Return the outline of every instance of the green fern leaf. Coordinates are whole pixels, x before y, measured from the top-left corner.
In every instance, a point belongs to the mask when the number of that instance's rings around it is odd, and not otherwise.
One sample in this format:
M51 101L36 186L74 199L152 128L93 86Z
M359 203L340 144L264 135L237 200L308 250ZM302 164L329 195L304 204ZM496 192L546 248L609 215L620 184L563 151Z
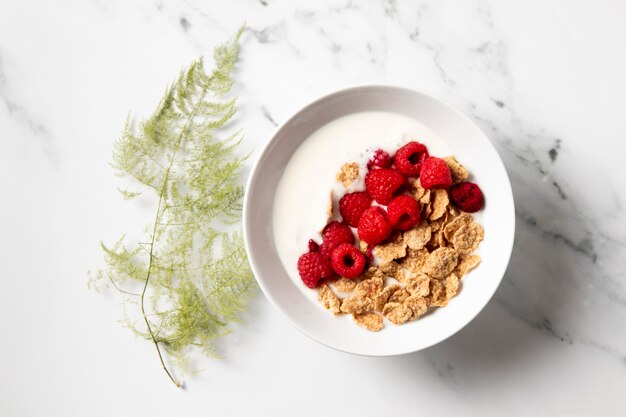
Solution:
M243 189L238 181L242 166L247 157L235 156L242 137L240 132L218 139L222 130L237 114L236 98L229 95L234 82L232 72L237 61L241 28L235 38L216 48L214 52L214 69L207 74L202 59L194 62L170 85L152 115L135 129L129 118L114 148L112 165L117 175L134 181L144 190L138 191L119 190L124 198L132 199L147 191L152 191L156 198L154 222L148 225L146 241L135 245L125 244L123 236L112 246L101 245L104 253L106 268L91 275L92 281L113 285L122 295L125 312L136 309L138 320L126 319L126 325L138 335L153 342L164 369L172 381L180 386L180 381L171 370L171 362L183 368L188 354L194 347L210 355L215 355L213 340L229 332L229 324L239 319L255 289L254 279L246 257L241 234L233 225L239 222Z

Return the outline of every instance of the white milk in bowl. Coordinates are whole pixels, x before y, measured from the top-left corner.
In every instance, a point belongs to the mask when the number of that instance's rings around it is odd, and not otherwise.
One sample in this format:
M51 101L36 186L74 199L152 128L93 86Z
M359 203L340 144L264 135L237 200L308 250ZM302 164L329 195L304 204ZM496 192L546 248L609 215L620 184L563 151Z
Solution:
M311 238L321 244L321 232L328 220L329 196L332 192L333 206L338 219L337 201L346 193L365 190L364 181L368 160L375 149L383 149L392 155L399 148L411 140L415 140L426 145L431 155L452 155L451 149L431 130L411 117L389 112L360 112L338 118L321 127L308 137L295 152L288 163L277 187L273 207L273 226L274 240L281 262L291 278L307 297L316 300L317 294L302 283L297 268L298 258L308 251L308 242ZM337 182L335 178L342 165L348 162L357 162L360 166L360 178L346 189L341 183Z

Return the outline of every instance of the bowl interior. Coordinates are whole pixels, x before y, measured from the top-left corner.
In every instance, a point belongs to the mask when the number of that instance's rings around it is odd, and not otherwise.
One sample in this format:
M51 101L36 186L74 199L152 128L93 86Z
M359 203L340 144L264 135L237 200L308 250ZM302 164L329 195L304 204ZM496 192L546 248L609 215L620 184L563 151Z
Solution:
M513 245L514 229L514 204L510 185L506 171L496 151L484 133L468 118L453 107L425 93L390 86L367 86L343 90L324 97L308 105L293 116L278 129L261 154L254 167L248 182L244 204L244 236L251 265L262 290L271 302L299 329L314 339L328 346L351 353L380 356L400 354L419 350L437 343L457 332L476 316L493 295L505 272ZM461 292L444 308L436 309L418 320L399 326L388 324L381 332L373 333L354 325L349 316L335 317L314 301L304 295L303 291L312 291L292 281L283 267L274 244L272 218L274 194L285 167L293 153L316 130L336 118L361 111L388 111L412 117L428 127L446 142L471 173L473 181L479 183L485 195L486 204L478 220L485 228L485 238L477 252L483 259L480 266L463 278Z

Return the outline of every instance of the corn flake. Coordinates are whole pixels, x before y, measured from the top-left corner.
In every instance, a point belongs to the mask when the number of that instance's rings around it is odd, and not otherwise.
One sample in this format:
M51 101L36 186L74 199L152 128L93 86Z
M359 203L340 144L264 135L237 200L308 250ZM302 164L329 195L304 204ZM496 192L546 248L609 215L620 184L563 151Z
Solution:
M420 200L424 195L426 191L421 185L419 179L411 179L413 180L409 180L410 190L410 192L412 195L416 200Z
M372 310L374 306L372 300L365 296L360 294L353 294L353 295L343 300L340 309L341 312L350 314L355 313L365 313Z
M399 258L402 258L406 256L406 250L407 244L405 243L401 234L397 234L394 238L390 239L387 243L376 245L373 251L376 256L380 258L381 263L387 263Z
M432 278L437 278L441 279L452 273L458 262L458 253L452 248L443 247L435 250L428 256L422 271Z
M452 184L456 184L466 180L469 175L468 171L452 156L448 156L443 158L450 170L452 178Z
M400 264L404 268L405 268L410 272L416 274L421 272L426 262L429 257L429 252L424 248L417 250L409 249L407 255Z
M350 279L340 278L332 283L332 287L336 290L342 292L350 292L354 290L357 284L356 280Z
M322 305L336 315L341 313L341 301L332 291L329 286L324 284L319 288L318 295L318 299Z
M422 222L412 229L404 232L403 237L405 244L411 249L418 250L423 248L429 241L431 237L432 232L431 228L426 221Z
M448 301L456 295L458 291L459 285L459 280L457 276L453 273L446 277L445 282L445 296Z
M448 302L446 295L445 288L443 282L439 280L434 279L430 281L430 306L437 306L439 307L446 306Z
M344 187L347 187L353 183L359 176L359 164L354 162L346 163L342 165L340 170L336 176L336 180L343 183Z
M382 311L383 307L389 300L389 299L393 294L401 289L401 286L397 284L393 284L386 287L376 295L375 302L375 310Z
M432 191L432 199L431 203L432 207L432 211L429 216L429 220L435 220L439 219L446 213L449 203L449 199L448 192L443 189L436 189Z
M477 249L484 236L484 229L477 222L464 225L457 230L450 241L458 253L462 255L468 254Z
M481 261L481 257L478 255L471 255L469 256L464 256L460 257L459 261L455 269L454 273L460 278L461 278L471 270L477 266Z
M354 321L360 326L370 331L377 332L384 328L383 319L381 316L373 312L367 312L360 314L356 313L352 315Z
M404 302L404 300L410 296L410 294L406 289L402 289L396 291L389 297L388 302L395 302L400 303Z
M463 212L460 215L456 217L445 226L444 231L444 235L447 240L451 241L456 232L463 226L469 224L473 222L472 216L468 213Z
M380 270L382 271L384 275L391 277L403 283L405 279L405 273L400 264L399 265L396 261L392 261L385 264L379 265Z
M418 274L407 279L405 289L413 296L425 297L429 295L430 289L430 277L424 274Z
M409 307L397 302L390 302L385 305L383 309L383 315L393 323L397 325L404 323L410 319L413 313L413 312Z
M416 320L425 313L428 309L428 301L426 298L414 295L413 295L404 300L403 304L411 310L412 314L409 320Z

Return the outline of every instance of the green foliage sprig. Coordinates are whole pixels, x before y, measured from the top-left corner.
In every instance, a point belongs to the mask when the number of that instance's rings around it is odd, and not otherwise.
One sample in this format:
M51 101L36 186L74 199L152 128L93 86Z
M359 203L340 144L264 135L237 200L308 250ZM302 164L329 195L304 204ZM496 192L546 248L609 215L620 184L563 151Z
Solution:
M205 71L202 60L194 61L166 91L154 113L136 129L128 119L121 138L115 144L112 164L118 176L130 178L141 186L143 192L120 190L124 198L132 199L149 190L157 197L153 224L147 226L147 240L133 245L126 243L123 235L112 247L101 243L107 267L92 275L92 284L109 283L122 295L126 324L137 334L153 342L164 371L178 387L182 384L167 364L171 362L178 364L181 372L191 347L196 347L208 354L214 354L212 340L228 332L228 324L237 320L254 288L254 279L247 261L240 231L235 229L240 217L243 189L237 180L245 157L235 157L235 149L243 138L239 132L220 140L214 135L232 120L237 110L236 99L228 96L234 81L231 74L238 57L238 45L243 27L234 38L214 50L215 68L209 74ZM139 313L135 322L129 318L128 313L134 307Z

